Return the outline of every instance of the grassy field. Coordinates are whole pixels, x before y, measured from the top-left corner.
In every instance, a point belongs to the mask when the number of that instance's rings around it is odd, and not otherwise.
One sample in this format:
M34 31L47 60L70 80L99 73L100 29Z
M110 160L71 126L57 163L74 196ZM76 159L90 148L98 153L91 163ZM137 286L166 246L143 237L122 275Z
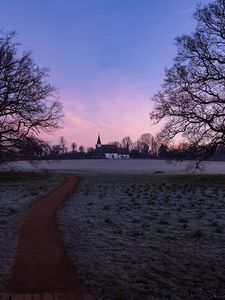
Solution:
M64 236L65 243L72 260L90 287L97 299L142 299L217 299L225 295L225 175L166 175L160 174L144 175L89 175L85 176L79 188L58 214L58 221Z
M186 161L180 162L160 160L144 159L120 159L116 160L104 159L77 159L73 160L66 160L44 161L38 161L38 164L32 164L28 161L13 162L7 165L8 169L16 170L26 170L33 171L47 169L54 171L60 172L85 173L89 172L107 174L149 174L161 172L169 174L185 174L188 172L193 172L196 165L195 161ZM201 170L197 171L210 174L225 174L225 162L219 162L211 161L201 165Z
M15 255L17 243L17 234L20 226L24 218L30 210L32 206L39 198L48 193L62 182L63 180L62 176L51 176L46 178L45 174L18 172L0 172L0 291L4 291L4 286L7 279L10 274L10 269L13 263Z

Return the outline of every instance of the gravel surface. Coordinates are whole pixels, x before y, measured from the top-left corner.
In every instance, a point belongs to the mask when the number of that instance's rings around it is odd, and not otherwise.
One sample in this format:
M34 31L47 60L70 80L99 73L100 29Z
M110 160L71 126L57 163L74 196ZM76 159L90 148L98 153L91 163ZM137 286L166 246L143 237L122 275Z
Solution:
M172 176L156 174L149 176L133 175L129 176L111 175L100 176L87 175L73 196L58 213L58 221L64 236L65 245L74 264L87 282L97 299L121 299L125 300L140 299L214 299L225 296L225 196L225 176Z
M4 289L4 284L10 274L10 267L12 266L17 244L17 234L20 225L23 221L24 218L28 213L34 203L41 197L45 195L62 183L63 179L61 176L51 176L45 179L38 178L38 176L33 174L21 176L14 175L4 176L0 172L0 291Z

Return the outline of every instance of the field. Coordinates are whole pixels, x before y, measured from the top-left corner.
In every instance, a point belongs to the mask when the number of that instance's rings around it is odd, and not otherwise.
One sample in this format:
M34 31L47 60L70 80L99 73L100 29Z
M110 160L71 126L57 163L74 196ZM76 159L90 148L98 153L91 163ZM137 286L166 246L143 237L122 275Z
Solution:
M11 169L36 171L46 169L77 174L82 177L81 185L58 212L57 221L62 232L65 245L71 260L92 291L97 300L191 299L224 299L225 291L225 163L211 162L205 166L205 172L196 174L189 173L186 164L174 164L163 161L117 161L99 160L93 161L83 160L79 161L65 161L47 164L45 161L38 165L31 165L26 162L13 163ZM16 234L21 223L35 201L63 181L57 175L46 181L34 175L17 178L18 174L10 173L8 178L6 173L1 173L0 182L0 290L3 286L13 262L16 244Z
M189 175L181 175L177 176L157 174L145 176L139 175L108 175L103 176L87 175L74 195L59 212L58 221L64 236L65 245L72 260L90 287L97 299L221 299L216 297L225 296L225 209L225 176Z
M89 172L93 173L122 174L149 174L162 172L168 174L182 174L195 171L191 168L196 164L192 161L186 162L179 162L159 160L103 160L105 159L97 160L84 160L65 160L51 161L47 162L45 161L41 161L37 164L31 164L26 161L17 162L9 164L7 167L13 170L29 170L31 171L47 169L54 171L61 172L68 172L85 173ZM202 169L197 171L200 172L214 174L225 174L225 162L210 162L202 165Z
M48 193L62 182L62 178L58 176L52 176L47 180L36 174L16 173L8 173L2 172L0 175L0 291L3 290L4 284L10 273L10 267L12 266L17 244L17 235L20 225L32 206L39 198Z

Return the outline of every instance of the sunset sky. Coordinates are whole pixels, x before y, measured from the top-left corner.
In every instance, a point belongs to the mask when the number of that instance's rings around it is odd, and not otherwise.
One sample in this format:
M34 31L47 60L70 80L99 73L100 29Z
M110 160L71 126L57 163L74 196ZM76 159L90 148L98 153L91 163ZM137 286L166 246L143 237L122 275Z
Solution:
M65 116L62 129L46 138L54 144L58 142L59 136L64 136L70 145L74 141L78 144L87 147L94 146L99 132L103 143L121 139L128 134L134 141L143 133L149 132L153 134L158 130L151 123L149 119L149 113L152 107L151 97L159 89L164 77L164 69L172 64L172 58L176 55L175 37L183 33L191 33L195 26L195 21L192 16L199 0L37 0L9 0L1 1L0 20L0 26L5 32L14 30L18 33L17 39L21 44L21 49L30 50L37 65L49 67L50 71L49 82L59 89L60 98L63 103ZM211 1L204 0L200 2L205 4Z

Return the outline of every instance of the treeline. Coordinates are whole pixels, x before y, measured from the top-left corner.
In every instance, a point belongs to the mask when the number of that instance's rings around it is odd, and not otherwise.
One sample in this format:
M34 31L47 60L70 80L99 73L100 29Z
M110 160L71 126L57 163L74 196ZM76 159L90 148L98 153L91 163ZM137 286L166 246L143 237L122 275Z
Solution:
M211 160L225 161L225 146L221 146L213 151L213 148L209 156L209 150L207 146L208 145L199 147L182 143L175 145L167 145L162 143L155 137L149 133L146 133L141 135L139 139L133 142L129 136L124 137L121 141L111 141L107 144L115 145L119 148L126 148L131 159L154 159L177 160L195 160L200 158L198 157L204 157L204 153L208 153L204 160L210 159ZM83 145L79 145L75 142L70 143L62 136L61 136L58 143L51 146L50 144L43 140L31 137L27 137L25 142L20 141L20 144L15 151L5 152L0 147L0 156L2 161L19 160L50 160L73 159L97 159L105 157L100 157L98 152L93 146L86 149Z

